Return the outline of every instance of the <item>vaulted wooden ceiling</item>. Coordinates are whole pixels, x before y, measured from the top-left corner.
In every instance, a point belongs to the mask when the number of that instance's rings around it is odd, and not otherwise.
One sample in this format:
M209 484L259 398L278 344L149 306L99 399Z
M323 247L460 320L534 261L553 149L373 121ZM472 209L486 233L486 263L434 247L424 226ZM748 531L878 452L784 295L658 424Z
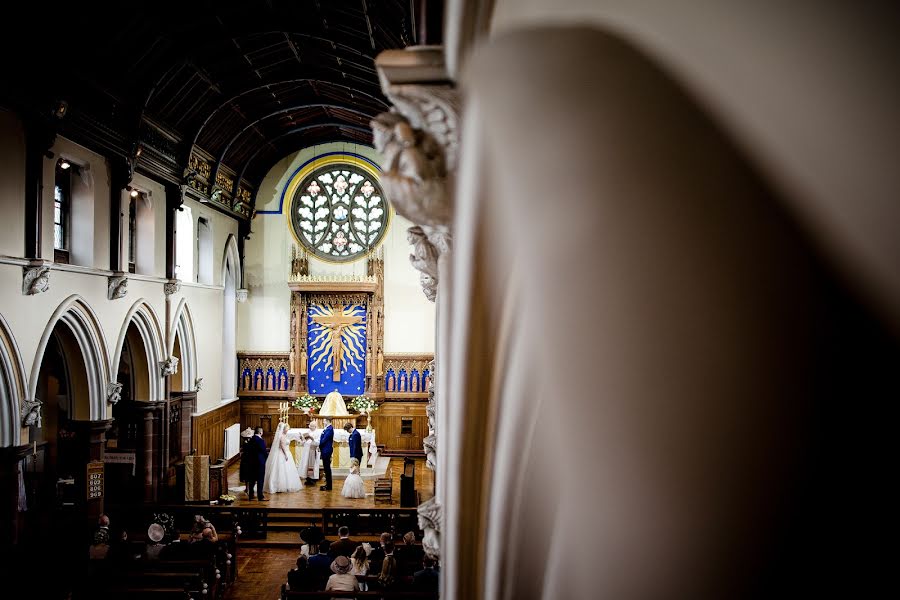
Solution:
M136 159L136 169L180 184L193 155L204 155L210 169L208 194L219 172L229 173L236 197L239 184L252 192L275 162L303 147L330 141L370 144L369 119L388 108L379 86L373 60L381 50L416 44L416 24L411 0L292 0L196 2L86 3L41 2L27 8L5 44L4 57L10 62L4 99L43 120L60 100L69 104L66 116L54 125L58 132L100 152Z

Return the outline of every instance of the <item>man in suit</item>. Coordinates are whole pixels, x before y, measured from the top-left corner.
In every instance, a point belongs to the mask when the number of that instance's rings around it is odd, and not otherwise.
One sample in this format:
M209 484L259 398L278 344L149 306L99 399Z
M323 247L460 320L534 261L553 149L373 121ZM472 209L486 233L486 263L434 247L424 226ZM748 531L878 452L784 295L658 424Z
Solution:
M413 587L415 591L428 592L438 592L439 588L439 573L436 567L435 562L432 558L425 556L422 562L424 568L414 573L413 578Z
M318 553L309 557L308 566L313 575L320 583L319 589L321 589L331 574L330 566L333 560L329 555L330 547L330 541L326 539L320 542Z
M325 426L320 437L319 445L319 449L322 461L326 481L325 485L321 486L319 490L328 491L332 489L332 473L331 464L333 449L334 430L332 424L332 420L326 416L324 419Z
M341 526L338 531L339 540L331 544L329 554L332 558L336 558L339 554L350 558L358 545L358 544L349 538L349 528L345 526Z
M265 442L262 437L263 431L261 427L257 427L253 436L247 446L248 451L255 456L255 461L250 460L248 474L248 495L252 499L254 491L254 486L257 486L257 496L259 501L267 501L263 494L264 486L265 467L267 456L267 450Z
M362 464L363 456L361 435L352 423L348 422L344 426L345 431L347 431L349 435L349 449L350 457L359 460L361 470L363 466Z

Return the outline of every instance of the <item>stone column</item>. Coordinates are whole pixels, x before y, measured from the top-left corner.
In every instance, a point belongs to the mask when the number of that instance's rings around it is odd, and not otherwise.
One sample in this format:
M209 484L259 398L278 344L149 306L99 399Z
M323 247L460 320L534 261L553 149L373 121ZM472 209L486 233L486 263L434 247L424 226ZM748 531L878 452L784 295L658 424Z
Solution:
M458 124L460 113L460 96L449 80L444 68L442 48L435 46L418 46L404 50L383 52L376 59L382 89L395 106L393 112L383 113L372 121L375 145L384 157L381 183L395 210L415 224L408 231L408 239L413 248L409 261L420 273L420 282L427 299L437 302L439 296L438 285L445 273L441 265L447 265L452 243L451 222L453 209L452 201L457 163ZM425 533L423 543L426 553L436 558L441 558L440 532L442 519L441 495L445 492L437 466L440 424L438 419L441 387L435 387L439 372L444 371L441 347L441 332L448 329L440 324L447 314L438 307L437 344L427 411L429 422L429 434L424 441L427 466L436 471L435 496L419 507L419 523Z
M153 464L155 459L154 444L154 434L153 434L155 415L152 407L145 409L143 421L143 445L144 463L143 467L144 483L144 501L149 503L155 501L155 484L153 474Z

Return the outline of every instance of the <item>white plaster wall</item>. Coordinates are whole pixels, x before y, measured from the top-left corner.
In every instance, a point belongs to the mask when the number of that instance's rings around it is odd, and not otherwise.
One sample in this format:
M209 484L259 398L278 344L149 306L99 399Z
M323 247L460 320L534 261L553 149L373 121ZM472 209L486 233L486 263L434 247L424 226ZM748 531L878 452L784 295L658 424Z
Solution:
M238 307L238 349L248 351L289 351L290 293L287 284L290 268L291 245L295 243L285 212L287 207L280 205L281 195L295 170L309 160L329 152L346 152L358 154L378 163L378 154L370 147L339 143L332 143L305 149L284 159L274 166L264 179L257 198L259 212L253 221L251 238L245 242L245 286L249 291L249 300ZM434 348L434 305L425 298L418 283L418 274L408 263L410 248L406 240L406 229L410 226L409 222L394 214L383 242L385 254L385 352L432 352ZM367 275L367 268L365 259L349 263L329 263L310 257L310 272L314 275Z
M42 218L42 256L52 259L54 239L53 230L55 165L59 157L65 158L82 167L83 176L72 174L72 209L70 229L70 240L71 264L104 269L109 267L110 185L108 165L103 157L65 138L57 137L51 149L55 157L44 159L44 175Z
M0 148L3 158L0 162L0 205L5 213L0 225L0 271L0 313L8 323L16 343L15 351L21 356L29 384L41 363L35 352L54 312L70 295L79 295L96 314L102 331L104 360L113 377L117 369L112 363L120 333L127 324L124 318L137 300L143 298L156 316L161 338L160 356L166 356L175 330L175 312L180 300L185 299L193 320L198 376L203 378L203 386L198 395L198 413L220 406L222 358L222 311L223 307L222 266L228 237L237 235L237 221L205 205L189 200L194 219L192 236L196 236L196 219L201 216L208 218L213 230L213 286L184 282L179 293L166 299L163 291L165 268L165 220L166 198L164 185L138 174L133 181L135 187L150 193L153 214L152 273L130 276L126 298L107 300L109 265L109 183L107 166L103 157L60 137L53 146L54 158L44 160L45 185L42 229L44 258L53 260L53 182L56 157L63 156L89 169L88 183L79 180L83 193L90 193L92 202L90 217L81 227L91 226L91 232L73 230L73 235L80 235L87 244L82 247L91 258L89 266L51 266L50 291L27 297L21 293L24 244L24 134L18 120L8 112L0 111ZM127 219L123 220L123 239L127 239Z
M896 169L896 157L900 155L900 122L895 115L900 102L896 57L900 51L895 3L743 1L669 0L496 0L492 24L492 36L511 30L556 24L591 26L619 32L671 69L717 116L775 182L788 192L788 200L844 270L900 322L900 236L896 232L900 169Z
M21 256L24 250L25 172L25 132L19 119L11 112L0 109L0 211L4 217L0 221L0 255Z

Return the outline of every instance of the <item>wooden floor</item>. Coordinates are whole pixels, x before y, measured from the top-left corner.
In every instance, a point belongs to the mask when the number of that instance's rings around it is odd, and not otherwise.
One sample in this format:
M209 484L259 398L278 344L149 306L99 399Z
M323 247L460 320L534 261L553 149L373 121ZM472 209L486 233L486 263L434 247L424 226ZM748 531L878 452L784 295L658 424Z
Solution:
M364 480L367 496L361 499L344 498L341 494L344 479L334 479L332 491L320 491L319 486L324 484L324 475L315 486L305 486L298 492L267 494L268 501L248 500L244 492L229 491L237 498L234 505L250 507L257 506L272 508L370 508L392 506L400 507L400 477L403 466L403 458L392 458L388 469L392 474L393 485L392 490L392 502L389 506L386 502L376 505L374 501L374 480ZM420 458L415 460L415 487L422 502L433 496L434 482L434 473L425 466L425 460ZM245 487L239 480L239 467L236 463L230 467L228 473L228 485L229 489Z
M234 584L229 589L225 596L226 600L273 600L279 598L281 585L286 582L288 571L294 567L299 553L298 549L271 547L252 547L241 549L237 561L237 578Z
M286 581L287 572L294 566L299 552L298 528L280 531L269 531L265 540L241 541L237 559L237 578L224 597L228 600L273 600L279 598L281 585ZM363 499L348 499L340 495L343 479L334 479L332 491L321 491L318 486L324 484L324 478L315 487L306 487L298 492L269 495L269 502L248 501L244 492L230 492L238 497L234 506L263 506L272 509L370 508L392 506L400 507L400 476L403 465L403 458L393 458L389 468L392 472L393 486L392 504L383 503L375 504L372 493L374 481L364 481L368 495ZM433 496L434 482L433 472L426 467L423 459L415 459L415 486L421 502ZM233 465L228 472L228 488L242 486L238 479L238 465Z

